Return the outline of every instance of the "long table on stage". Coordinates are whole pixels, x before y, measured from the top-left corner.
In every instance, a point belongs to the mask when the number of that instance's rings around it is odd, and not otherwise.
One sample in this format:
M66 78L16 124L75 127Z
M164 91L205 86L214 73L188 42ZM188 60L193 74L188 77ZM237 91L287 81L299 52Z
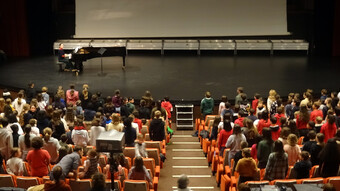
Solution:
M123 58L123 64L122 68L124 69L125 67L126 47L81 47L83 48L79 48L77 52L73 53L72 52L72 56L70 60L75 63L75 68L80 71L84 70L83 69L83 62L89 59L95 58L99 57L99 58L103 57L107 57L120 56Z

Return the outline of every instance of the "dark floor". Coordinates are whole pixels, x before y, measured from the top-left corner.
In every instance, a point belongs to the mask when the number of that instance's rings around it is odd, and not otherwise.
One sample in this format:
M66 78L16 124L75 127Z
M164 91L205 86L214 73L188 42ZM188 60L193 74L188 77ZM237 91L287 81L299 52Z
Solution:
M84 63L84 72L77 76L70 72L58 72L58 67L54 56L20 59L10 59L6 65L0 65L0 85L18 88L25 88L30 81L36 82L36 87L48 86L50 92L54 92L59 84L67 89L70 83L76 83L76 89L81 89L82 84L88 83L91 91L101 91L103 96L112 95L115 89L120 89L123 96L132 96L138 99L144 94L145 90L150 90L155 99L160 99L167 95L173 100L199 101L204 95L204 91L210 90L214 99L220 99L221 95L226 95L233 100L238 86L243 86L251 99L256 92L267 97L269 89L276 89L279 94L285 96L291 92L302 92L308 88L313 88L317 93L323 88L339 91L340 77L340 59L309 58L302 53L284 56L279 53L272 57L265 53L255 55L243 54L237 56L227 55L223 53L204 53L200 56L196 56L194 52L166 52L165 56L161 56L158 52L145 53L130 53L126 60L126 67L125 71L121 69L122 61L120 57L103 58L105 76L97 76L100 71L100 58L95 58Z

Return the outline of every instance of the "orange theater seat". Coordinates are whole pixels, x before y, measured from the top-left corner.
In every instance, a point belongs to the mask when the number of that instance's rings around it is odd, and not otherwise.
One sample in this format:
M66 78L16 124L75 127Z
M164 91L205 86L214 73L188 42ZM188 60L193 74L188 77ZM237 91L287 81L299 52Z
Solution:
M28 189L29 187L38 185L42 183L42 179L41 181L40 178L36 177L30 177L18 176L16 180L17 183L17 187L20 188Z
M0 187L17 187L16 182L16 177L15 175L5 174L0 174Z

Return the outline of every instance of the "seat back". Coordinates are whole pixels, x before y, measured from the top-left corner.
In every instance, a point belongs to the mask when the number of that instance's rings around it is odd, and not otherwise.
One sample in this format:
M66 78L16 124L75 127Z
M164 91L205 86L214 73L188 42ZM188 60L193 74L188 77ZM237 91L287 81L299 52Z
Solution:
M89 190L91 187L91 180L89 179L84 179L80 180L71 180L70 179L69 184L71 188L71 190Z
M24 170L23 175L26 176L30 176L31 174L31 172L29 164L26 162L23 163L24 167Z
M149 190L148 186L148 182L144 180L124 180L124 191L147 191Z
M27 177L19 176L21 177L17 177L16 181L17 183L17 187L20 188L28 189L29 187L39 185L40 183L39 178L37 177Z
M320 165L315 165L315 167L314 165L310 171L310 178L320 177L319 166Z
M294 166L289 166L288 173L287 172L287 177L285 178L290 179L296 179L297 177L297 173L295 169L294 170Z
M336 190L339 191L340 187L340 176L336 177L332 177L328 178L328 183L332 184L335 188L339 188Z
M124 156L130 157L132 160L135 156L135 147L125 147L123 152Z
M229 157L228 159L230 150L229 148L227 149L225 149L224 152L224 156L223 167L229 165Z
M275 182L273 184L277 186L279 186L291 184L296 184L297 182L297 180L293 179L291 180L276 180L272 181Z
M16 187L16 176L8 174L0 174L0 183L1 187Z
M148 170L149 168L151 172L153 177L155 176L155 167L156 169L155 160L152 158L143 158L144 165Z
M323 178L314 178L310 179L303 179L301 183L304 184L321 184L325 181L324 180Z
M107 156L105 155L100 155L99 160L99 164L102 169L106 166L107 162Z
M244 184L247 184L251 187L259 186L264 185L269 185L270 182L268 181L248 181Z
M161 150L161 142L159 141L146 141L144 142L147 149L148 148L157 148L160 152Z
M118 180L114 180L114 189L115 189L119 191L121 190L121 182ZM110 179L106 179L105 184L106 182L106 190L111 190L111 180Z
M159 154L159 150L154 148L150 148L146 149L149 158L153 158L155 161L156 166L160 166L161 161L160 160Z

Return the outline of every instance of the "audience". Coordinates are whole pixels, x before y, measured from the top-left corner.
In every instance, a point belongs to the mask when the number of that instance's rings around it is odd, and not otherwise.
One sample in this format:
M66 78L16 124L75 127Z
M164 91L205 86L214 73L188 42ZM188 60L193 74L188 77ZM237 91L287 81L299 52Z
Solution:
M178 178L177 183L177 187L178 187L177 191L192 191L189 187L188 189L189 179L187 176L188 175L183 174Z
M52 98L51 105L46 86L42 88L42 93L27 92L21 91L15 96L0 98L0 159L6 159L7 173L15 175L25 175L23 161L27 160L31 170L31 175L41 177L48 174L48 165L57 163L50 175L52 181L45 182L45 190L71 189L61 180L69 177L76 178L89 178L93 177L92 190L106 190L105 178L109 178L110 172L108 164L100 164L106 166L106 176L97 173L99 164L99 153L95 150L90 149L84 162L84 172L78 173L77 169L86 146L96 146L96 140L100 133L106 130L116 130L125 133L125 140L126 146L135 148L135 165L130 169L128 158L122 154L114 157L118 167L113 178L122 181L126 178L136 179L147 180L152 188L151 176L143 164L143 159L148 157L144 141L146 132L152 141L162 141L166 139L167 129L171 130L171 117L172 105L166 96L163 101L154 102L150 92L146 91L140 102L139 107L134 105L134 99L122 97L120 91L116 90L113 98L107 96L105 104L99 93L92 95L88 89L88 85L84 83L82 92L78 93L73 84L65 94L61 87ZM330 93L332 97L328 98L324 90L322 96L319 100L312 98L311 90L305 91L300 105L300 95L296 93L289 93L287 103L284 107L282 100L275 90L270 90L268 99L264 100L256 93L251 106L242 87L238 87L235 106L231 106L226 96L222 96L222 101L219 105L218 117L215 117L208 140L217 140L216 147L212 143L208 144L209 152L218 151L222 156L226 147L230 148L228 160L234 159L234 170L240 174L238 190L247 190L241 183L250 180L255 180L259 174L254 158L258 160L258 168L265 169L265 180L285 179L289 165L294 167L298 179L308 178L312 166L319 165L320 175L324 177L337 176L340 160L340 133L335 134L340 123L340 104L335 92ZM214 114L214 101L207 91L201 102L201 111L203 116ZM182 182L178 181L178 190L189 190L187 177L183 176ZM303 147L297 144L298 138L302 139L303 135ZM101 159L105 157L106 153L101 153ZM3 166L0 166L0 173L6 173L2 171ZM267 100L267 107L262 103ZM32 84L30 91L35 87Z

